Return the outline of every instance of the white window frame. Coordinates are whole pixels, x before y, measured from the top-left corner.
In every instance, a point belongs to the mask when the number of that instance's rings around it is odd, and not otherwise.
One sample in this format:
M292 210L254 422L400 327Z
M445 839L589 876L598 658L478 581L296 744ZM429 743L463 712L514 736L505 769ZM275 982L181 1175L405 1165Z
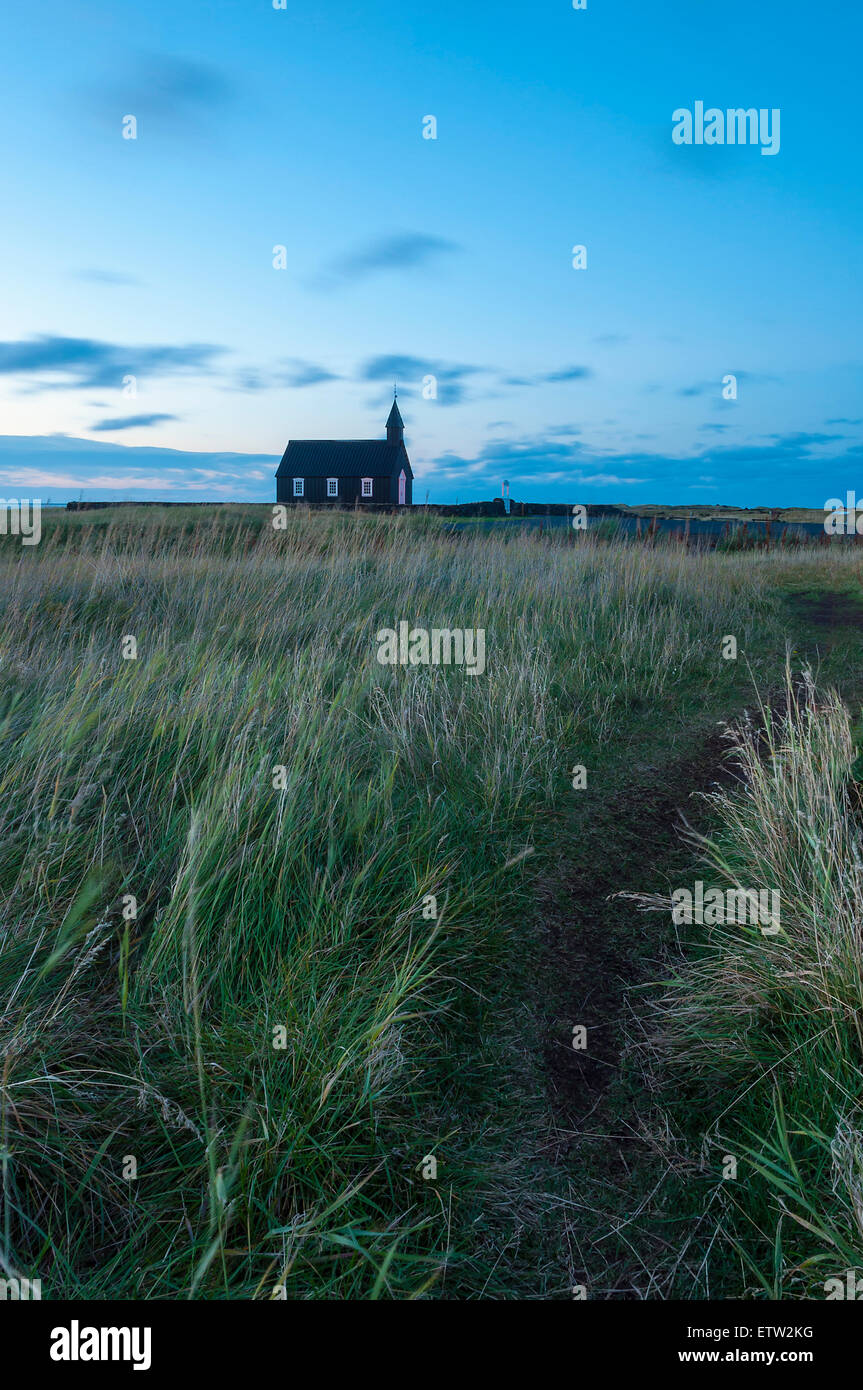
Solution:
M361 498L373 498L373 478L361 478Z
M338 478L327 478L327 498L338 498Z
M304 478L293 478L293 494L294 498L302 498L304 495Z

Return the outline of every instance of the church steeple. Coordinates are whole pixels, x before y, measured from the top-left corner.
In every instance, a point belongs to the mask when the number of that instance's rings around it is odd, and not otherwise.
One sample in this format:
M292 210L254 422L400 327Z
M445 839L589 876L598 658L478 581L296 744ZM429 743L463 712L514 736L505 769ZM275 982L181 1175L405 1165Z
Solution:
M404 441L404 424L397 405L397 394L394 390L394 397L393 404L386 423L387 437L387 443L392 446L397 446Z

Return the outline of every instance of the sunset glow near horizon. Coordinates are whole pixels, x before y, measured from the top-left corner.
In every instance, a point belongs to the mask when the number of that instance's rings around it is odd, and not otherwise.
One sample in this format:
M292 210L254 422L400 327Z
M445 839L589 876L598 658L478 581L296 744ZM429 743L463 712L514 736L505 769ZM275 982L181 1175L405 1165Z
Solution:
M860 15L846 5L732 1L721 7L559 0L539 5L373 4L147 4L131 13L112 3L46 4L6 15L0 111L4 147L0 340L0 496L273 501L275 466L289 438L380 438L396 381L418 503L498 496L505 477L515 499L555 502L663 502L816 507L863 484L863 371L856 340L863 294L856 262L861 203L856 97ZM766 140L731 143L734 109L781 114ZM673 138L674 112L694 112L690 140Z

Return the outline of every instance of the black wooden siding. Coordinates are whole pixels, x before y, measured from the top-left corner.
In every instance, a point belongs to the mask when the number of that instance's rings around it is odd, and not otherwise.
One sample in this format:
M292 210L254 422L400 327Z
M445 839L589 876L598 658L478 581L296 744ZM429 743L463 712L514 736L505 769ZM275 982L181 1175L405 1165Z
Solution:
M293 440L288 443L277 470L277 503L305 502L311 505L344 507L363 502L380 506L398 506L398 483L400 471L405 471L405 506L412 505L412 470L403 439L388 440ZM327 478L335 478L338 483L338 495L333 498L327 496ZM303 498L294 498L293 480L302 477L304 484ZM363 498L361 488L363 477L372 479L373 490L370 496Z
M373 490L371 497L362 497L361 477L343 477L338 479L338 496L334 498L327 495L327 478L318 476L306 477L304 481L304 494L302 498L294 497L292 476L277 477L277 503L329 503L335 507L353 505L355 501L393 504L398 505L398 474L372 477ZM412 503L412 479L406 474L405 505L409 507Z

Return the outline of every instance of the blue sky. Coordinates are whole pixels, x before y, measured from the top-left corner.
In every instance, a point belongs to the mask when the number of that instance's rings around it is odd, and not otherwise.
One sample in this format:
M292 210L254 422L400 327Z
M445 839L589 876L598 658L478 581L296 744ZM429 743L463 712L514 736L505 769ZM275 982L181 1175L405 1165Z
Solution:
M271 500L275 465L289 437L382 437L395 377L416 477L415 501L497 496L506 477L514 497L550 501L656 501L819 506L863 482L859 150L859 13L849 4L732 0L720 5L605 0L491 3L287 0L283 11L268 0L149 0L140 5L49 2L8 11L2 23L3 216L0 220L0 495ZM675 145L672 112L695 106L780 110L781 144L774 156L753 145ZM587 247L587 268L572 268L572 246ZM737 399L723 399L723 378L737 377ZM123 139L123 118L136 117L137 139ZM437 139L422 138L426 116L437 118ZM273 268L275 246L285 247L285 269Z

